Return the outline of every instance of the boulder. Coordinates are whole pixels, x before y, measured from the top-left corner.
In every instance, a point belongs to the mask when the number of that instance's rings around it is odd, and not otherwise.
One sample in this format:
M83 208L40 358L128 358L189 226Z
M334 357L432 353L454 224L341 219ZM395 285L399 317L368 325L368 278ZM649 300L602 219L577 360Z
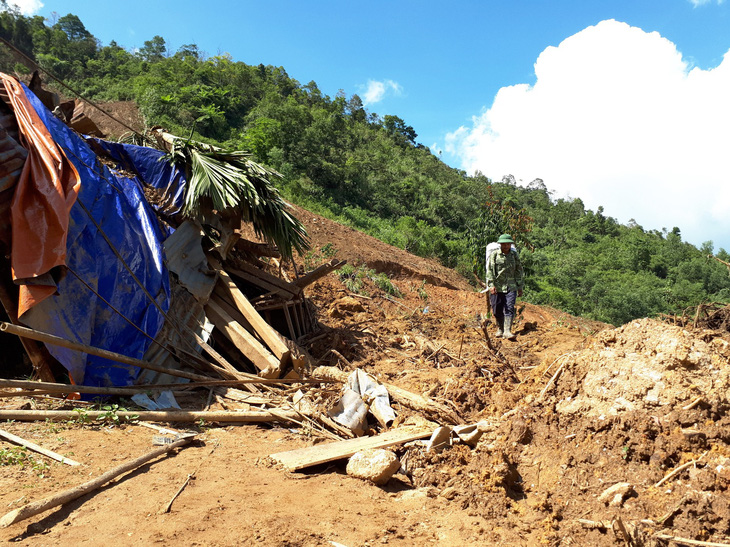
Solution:
M384 485L397 472L400 467L400 462L394 453L383 449L369 449L355 453L348 462L346 469L347 474L359 478L369 480L377 485Z

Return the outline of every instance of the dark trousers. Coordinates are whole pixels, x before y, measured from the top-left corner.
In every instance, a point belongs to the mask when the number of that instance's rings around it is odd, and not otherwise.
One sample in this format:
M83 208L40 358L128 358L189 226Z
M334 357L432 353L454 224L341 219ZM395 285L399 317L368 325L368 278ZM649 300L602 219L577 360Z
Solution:
M493 314L496 320L499 322L503 321L505 316L514 316L517 291L513 290L504 293L497 292L496 294L490 294L490 302Z

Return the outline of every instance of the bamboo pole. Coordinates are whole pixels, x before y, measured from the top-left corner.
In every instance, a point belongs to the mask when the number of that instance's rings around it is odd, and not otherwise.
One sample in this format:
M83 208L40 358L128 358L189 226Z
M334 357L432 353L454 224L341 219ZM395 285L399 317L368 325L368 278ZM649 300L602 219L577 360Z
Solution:
M191 442L195 438L191 436L179 440L171 444L156 449L133 460L123 463L100 476L87 482L44 499L29 503L4 515L0 520L0 527L4 528L18 522L74 500L90 492L99 488L117 476L132 470L155 458Z
M129 411L118 411L113 414L120 419L160 422L184 422L193 423L201 420L215 422L238 423L284 422L298 419L298 415L295 411L277 410L275 414L268 411L263 410L259 411ZM23 421L42 421L47 420L56 421L71 420L79 418L79 412L72 410L0 410L0 421L10 420ZM81 415L94 420L109 416L109 411L83 411Z
M142 360L125 356L121 354L72 341L59 337L24 327L4 322L0 322L0 332L4 332L58 346L109 359L117 362L134 366L141 368L169 374L173 376L204 381L212 379L208 376L186 372L161 366Z
M331 382L330 380L310 379L262 379L253 378L242 380L217 380L169 384L143 384L131 386L105 387L87 386L45 382L0 379L0 388L18 388L26 390L39 390L36 392L32 391L12 392L3 392L2 396L8 397L57 393L83 393L92 394L129 396L139 393L145 393L150 391L171 390L175 391L186 390L191 388L217 386L224 387L235 387L239 385L252 384L274 385L279 384L319 384Z

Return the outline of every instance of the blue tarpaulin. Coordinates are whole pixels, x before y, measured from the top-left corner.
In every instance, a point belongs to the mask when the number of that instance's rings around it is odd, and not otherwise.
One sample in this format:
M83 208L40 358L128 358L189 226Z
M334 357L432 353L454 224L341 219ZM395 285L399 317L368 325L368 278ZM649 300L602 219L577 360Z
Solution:
M170 297L169 274L164 262L162 243L165 237L154 212L144 197L143 183L161 189L168 194L168 205L181 207L185 184L184 176L166 163L158 161L162 153L153 149L95 141L120 160L124 168L139 175L132 178L116 174L100 161L87 142L50 113L26 87L25 92L55 141L78 170L81 180L80 194L71 210L67 247L67 273L57 281L58 294L39 303L22 316L22 320L33 328L75 341L141 359L162 326L165 318L140 287L140 282L165 312L169 309ZM132 384L141 370L137 368L49 344L48 349L68 370L74 383L97 386L120 386ZM108 304L95 295L95 290Z

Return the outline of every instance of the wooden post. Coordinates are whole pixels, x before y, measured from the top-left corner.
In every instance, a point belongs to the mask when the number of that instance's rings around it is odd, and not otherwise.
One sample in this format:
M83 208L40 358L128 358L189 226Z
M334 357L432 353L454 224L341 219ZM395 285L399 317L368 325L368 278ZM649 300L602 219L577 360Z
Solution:
M303 336L304 333L302 327L302 323L299 317L299 303L295 301L292 305L292 309L295 323L298 333L297 339Z
M294 342L297 338L296 335L290 314L289 309L289 304L284 302L283 310L289 331L290 337Z

